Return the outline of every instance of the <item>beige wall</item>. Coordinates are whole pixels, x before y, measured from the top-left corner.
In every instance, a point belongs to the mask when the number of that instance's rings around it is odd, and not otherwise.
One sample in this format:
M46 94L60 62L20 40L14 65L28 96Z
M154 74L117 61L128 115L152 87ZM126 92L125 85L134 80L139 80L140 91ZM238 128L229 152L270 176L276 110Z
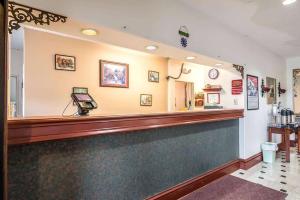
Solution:
M163 112L167 111L167 82L165 78L167 75L167 59L143 53L104 44L98 44L80 40L73 39L52 34L26 29L25 36L25 116L60 115L65 107L71 99L70 97L71 91L73 86L84 87L88 87L90 93L98 104L99 108L91 113L93 114L113 114ZM129 89L99 87L99 60L101 59L129 64ZM76 72L54 70L54 54L72 55L76 57ZM153 94L153 107L140 107L140 94ZM160 83L155 83L148 82L148 70L160 71ZM74 107L67 110L67 114L71 114L75 111Z
M181 81L194 83L194 93L203 92L203 87L204 89L206 84L217 85L221 85L223 89L220 95L220 101L221 99L220 105L226 108L244 108L244 97L245 91L240 95L231 95L231 81L237 79L241 79L241 75L233 68L218 68L220 73L218 79L214 80L209 79L208 74L209 70L213 68L213 67L196 64L185 62L185 69L191 69L191 74L182 74L181 78L177 81ZM169 97L168 99L169 103L168 107L169 111L175 111L175 81L172 79L170 79L168 85L168 93ZM168 71L169 75L177 77L180 71L181 67L182 61L177 60L173 59L169 59L168 66ZM205 102L207 101L207 97L205 93Z

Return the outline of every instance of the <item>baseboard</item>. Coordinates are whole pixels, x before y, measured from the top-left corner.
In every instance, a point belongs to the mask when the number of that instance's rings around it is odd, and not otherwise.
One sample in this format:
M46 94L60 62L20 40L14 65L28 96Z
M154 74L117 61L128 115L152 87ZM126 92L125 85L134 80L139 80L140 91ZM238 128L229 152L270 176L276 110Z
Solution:
M210 183L215 180L232 173L240 168L240 160L236 160L231 162L214 169L209 171L205 173L200 176L196 177L177 185L169 189L155 195L146 199L147 200L173 200L178 199Z
M250 157L251 158L245 159L240 159L240 169L247 170L259 163L263 160L262 154L261 152L255 155Z
M247 170L252 167L261 162L262 160L262 154L261 152L247 159L241 159L233 161L214 169L207 172L199 176L186 181L157 194L146 199L147 200L175 200L180 198L216 180L226 175L228 175L239 169Z

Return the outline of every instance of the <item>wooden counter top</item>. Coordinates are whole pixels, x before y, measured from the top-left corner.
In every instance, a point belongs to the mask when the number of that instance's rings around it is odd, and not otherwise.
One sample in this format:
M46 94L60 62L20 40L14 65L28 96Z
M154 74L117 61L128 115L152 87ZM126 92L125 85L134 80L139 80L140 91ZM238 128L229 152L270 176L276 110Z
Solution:
M169 113L149 114L128 115L110 116L59 117L61 116L53 117L46 117L32 118L34 117L12 119L8 120L8 145L26 144L45 141L58 140L81 137L104 134L120 133L124 133L132 131L174 126L190 124L220 121L242 118L244 113L244 109L223 109L221 110L215 110L193 111Z

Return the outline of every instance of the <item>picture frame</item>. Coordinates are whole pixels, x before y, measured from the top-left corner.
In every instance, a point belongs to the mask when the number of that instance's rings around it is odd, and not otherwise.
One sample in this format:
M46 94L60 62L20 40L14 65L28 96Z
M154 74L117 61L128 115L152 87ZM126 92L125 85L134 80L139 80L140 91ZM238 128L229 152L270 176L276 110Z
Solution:
M154 82L159 83L159 72L155 71L153 71L149 70L148 73L148 81L150 82Z
M152 95L152 94L140 94L140 106L152 106L152 100L153 102Z
M100 60L100 87L108 87L125 88L129 88L129 64L123 63L114 62L110 61Z
M270 90L267 94L267 104L277 104L277 83L275 78L270 77L266 77L266 87L270 88Z
M247 110L259 110L259 86L258 77L256 76L251 75L247 75Z
M207 93L207 103L210 104L220 104L220 93Z
M76 58L75 56L71 56L59 54L55 54L54 58L55 64L55 70L72 71L76 71Z

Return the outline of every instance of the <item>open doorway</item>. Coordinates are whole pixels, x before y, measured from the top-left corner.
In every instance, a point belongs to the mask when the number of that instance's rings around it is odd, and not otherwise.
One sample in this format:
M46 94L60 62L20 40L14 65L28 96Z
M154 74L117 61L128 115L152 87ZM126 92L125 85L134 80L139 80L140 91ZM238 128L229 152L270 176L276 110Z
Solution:
M175 81L175 110L178 111L190 110L194 104L194 84L189 82L179 81Z
M9 44L10 50L10 63L10 74L9 79L10 89L9 93L10 95L9 116L12 117L18 117L23 116L23 81L24 65L23 61L24 49L24 30L25 29L21 28L12 33L10 39L10 46Z

